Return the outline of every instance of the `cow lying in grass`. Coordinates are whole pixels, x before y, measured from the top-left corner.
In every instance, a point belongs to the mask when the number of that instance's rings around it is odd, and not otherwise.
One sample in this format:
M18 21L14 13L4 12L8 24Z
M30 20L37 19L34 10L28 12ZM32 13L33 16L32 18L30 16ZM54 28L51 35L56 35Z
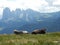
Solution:
M23 34L23 32L22 31L14 30L14 33L17 34Z
M40 29L42 30L38 29L36 30L35 30L31 33L34 34L45 34L46 33L46 29Z
M28 34L28 31L22 31L14 30L14 33L17 34Z

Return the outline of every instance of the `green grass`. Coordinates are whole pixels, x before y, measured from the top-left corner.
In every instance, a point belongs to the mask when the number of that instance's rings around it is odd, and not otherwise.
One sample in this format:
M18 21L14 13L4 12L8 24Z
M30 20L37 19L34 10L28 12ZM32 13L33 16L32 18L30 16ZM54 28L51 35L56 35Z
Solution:
M60 32L57 32L53 33L41 34L33 35L35 34L22 34L18 35L12 34L8 34L4 35L0 34L0 45L60 45Z

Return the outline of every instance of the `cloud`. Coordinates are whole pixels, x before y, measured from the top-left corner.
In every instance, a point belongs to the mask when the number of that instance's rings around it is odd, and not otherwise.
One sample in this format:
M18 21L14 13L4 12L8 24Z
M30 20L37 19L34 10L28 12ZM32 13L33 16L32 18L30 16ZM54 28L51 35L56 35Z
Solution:
M59 11L60 7L60 0L0 0L0 10L1 14L2 12L5 7L9 7L11 10L15 10L17 8L24 9L25 10L29 8L40 12L45 12L43 13L48 12L50 12ZM50 5L51 5L51 6L50 7ZM54 7L54 5L55 5L55 6ZM59 7L58 8L58 6L59 6Z
M60 0L58 0L54 2L53 5L56 7L60 7Z
M41 12L48 13L59 11L60 11L60 9L58 7L54 6L50 7L50 6L47 7L43 9L42 7Z
M60 0L56 0L53 4L58 5L60 5Z
M6 0L9 1L17 1L15 0Z
M57 1L55 0L45 0L48 4L50 6L54 5L53 4L53 2Z
M12 11L12 9L15 10L17 8L25 9L30 8L36 10L43 5L47 5L47 3L46 2L42 0L43 1L39 0L17 0L13 1L7 0L2 1L0 0L0 7L9 7Z

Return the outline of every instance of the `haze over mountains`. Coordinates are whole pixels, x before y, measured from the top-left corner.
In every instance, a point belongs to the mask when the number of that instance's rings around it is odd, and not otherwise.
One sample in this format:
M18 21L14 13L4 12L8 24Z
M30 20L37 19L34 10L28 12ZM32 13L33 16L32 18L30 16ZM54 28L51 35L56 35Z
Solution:
M4 9L3 12L2 19L0 19L0 34L4 34L5 33L10 34L14 32L12 31L16 29L19 30L26 30L30 32L34 30L35 29L47 28L47 32L55 32L60 31L60 12L44 13L41 13L31 9L24 10L18 9L14 10L16 11L11 11L8 7Z

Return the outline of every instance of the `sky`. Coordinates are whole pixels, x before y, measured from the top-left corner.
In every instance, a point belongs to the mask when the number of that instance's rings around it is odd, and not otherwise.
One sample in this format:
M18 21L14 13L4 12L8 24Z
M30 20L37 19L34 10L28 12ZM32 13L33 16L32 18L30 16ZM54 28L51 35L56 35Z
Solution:
M11 8L9 9L11 10L15 10L17 8L24 9L25 10L30 8L31 9L41 12L45 13L52 12L60 11L60 0L0 0L0 16L3 12L3 9L7 7Z

